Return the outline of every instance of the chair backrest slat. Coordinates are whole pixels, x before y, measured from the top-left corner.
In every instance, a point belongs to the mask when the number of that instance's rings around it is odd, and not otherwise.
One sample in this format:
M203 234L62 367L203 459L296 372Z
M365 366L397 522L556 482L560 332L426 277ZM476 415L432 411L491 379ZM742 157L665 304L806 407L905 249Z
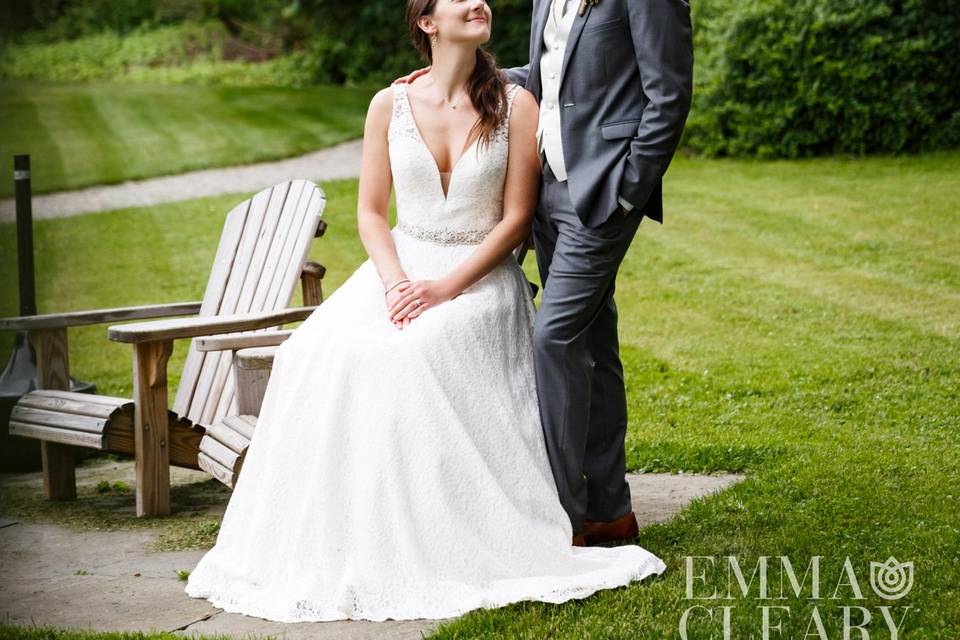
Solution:
M259 226L256 230L250 225L249 232L241 242L241 247L247 248L237 266L230 275L227 291L221 304L220 313L225 315L250 312L250 301L265 260L267 249L276 234L278 221L291 188L291 183L275 186L262 204L262 215L257 204L250 208L259 217ZM208 358L210 365L201 376L190 411L190 415L199 416L198 421L203 424L212 424L220 398L230 377L232 364L229 352L221 352L217 358Z
M304 205L304 215L300 221L299 227L291 236L290 250L292 256L307 255L312 240L320 221L320 217L325 206L325 198L322 191L315 189L309 195ZM302 271L302 267L294 267L291 258L286 255L278 264L287 265L285 269L278 268L276 272L280 279L273 282L270 288L274 295L266 303L281 308L288 306L295 290Z
M207 285L198 316L208 316L214 314L218 311L238 249L245 226L248 212L252 203L252 199L239 204L227 214L214 262L209 275ZM205 358L206 353L197 351L191 344L183 369L173 409L178 415L185 416L188 412Z
M322 192L318 189L303 188L295 194L292 188L284 212L286 224L280 224L280 229L286 229L286 233L278 231L256 287L252 308L285 308L290 304L302 270L302 263L291 260L291 256L306 256L320 219ZM234 378L231 374L226 378L215 409L206 408L201 417L205 422L211 415L228 415L236 410ZM268 328L260 331L274 331L278 328ZM286 277L292 271L294 278ZM296 201L290 200L296 195Z
M226 288L218 306L212 315L227 315L233 313L240 294L240 289L249 267L270 199L278 187L274 187L260 192L253 197L232 267L227 276ZM214 389L215 378L224 358L224 353L219 352L207 354L204 358L187 415L190 420L202 423L202 411ZM280 190L286 189L281 185Z
M323 192L310 181L297 180L279 184L260 192L228 214L199 315L226 315L284 308L290 303L325 204ZM192 340L173 408L179 414L198 424L209 425L237 408L233 385L231 352L198 352Z

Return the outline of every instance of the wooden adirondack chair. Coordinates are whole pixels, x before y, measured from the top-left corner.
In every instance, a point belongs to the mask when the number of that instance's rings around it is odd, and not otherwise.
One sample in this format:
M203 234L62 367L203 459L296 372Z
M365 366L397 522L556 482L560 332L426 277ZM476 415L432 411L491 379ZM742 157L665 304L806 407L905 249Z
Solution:
M238 409L229 353L197 349L193 338L221 334L249 337L255 343L271 344L282 324L306 319L322 300L323 266L305 261L313 238L322 235L327 225L320 219L325 205L325 194L313 183L297 179L264 190L232 210L227 217L202 301L109 309L0 319L0 329L27 331L36 351L39 389L26 393L12 409L9 433L41 440L45 494L51 499L75 499L74 447L87 447L133 455L136 460L136 512L138 517L170 514L169 464L199 469L199 444L208 426ZM189 315L194 317L109 326L109 339L133 344L133 399L70 392L66 327L124 320ZM192 338L172 411L168 409L166 370L174 339ZM304 308L287 309L299 278L303 290Z
M256 334L200 337L195 340L195 346L200 351L216 352L233 351L235 377L239 402L236 411L222 417L207 429L200 443L199 461L202 468L232 489L238 478L257 423L259 412L269 379L277 346L291 335L293 331L275 331L268 335ZM529 238L514 250L513 255L522 266L533 240ZM536 296L538 286L530 282L532 296Z

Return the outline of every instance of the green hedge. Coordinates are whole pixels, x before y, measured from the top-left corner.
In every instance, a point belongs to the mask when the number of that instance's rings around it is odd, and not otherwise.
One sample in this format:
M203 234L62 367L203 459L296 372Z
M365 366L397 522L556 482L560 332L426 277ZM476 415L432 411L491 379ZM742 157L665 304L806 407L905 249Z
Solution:
M56 81L80 81L100 79L119 79L126 74L175 67L188 63L211 63L222 59L222 50L228 34L220 22L200 23L187 23L150 30L136 30L124 36L108 31L75 39L46 44L30 43L9 45L0 54L0 77L20 79L36 79Z
M701 0L696 7L695 80L694 104L683 143L706 154L769 157L792 157L839 153L905 152L960 146L960 3L955 0Z
M347 3L319 0L89 0L8 0L9 4L0 3L0 37L6 32L8 44L0 54L0 78L88 79L97 78L160 81L203 81L248 84L278 83L296 86L309 83L386 82L423 64L408 37L404 19L404 3L396 0L358 3ZM497 0L494 37L491 48L503 66L525 63L530 17L530 0ZM270 61L263 66L249 64L256 56ZM140 48L145 50L139 61L131 59ZM198 38L191 36L190 28L201 28ZM185 49L194 40L198 46Z
M841 153L909 152L960 146L960 0L693 0L696 60L694 102L682 145L705 155L792 157ZM384 83L422 64L409 40L403 20L404 3L398 0L372 0L360 3L325 0L8 0L0 5L0 37L5 29L13 43L0 53L0 77L107 78L147 81L245 84ZM531 0L496 0L492 49L503 67L526 62Z

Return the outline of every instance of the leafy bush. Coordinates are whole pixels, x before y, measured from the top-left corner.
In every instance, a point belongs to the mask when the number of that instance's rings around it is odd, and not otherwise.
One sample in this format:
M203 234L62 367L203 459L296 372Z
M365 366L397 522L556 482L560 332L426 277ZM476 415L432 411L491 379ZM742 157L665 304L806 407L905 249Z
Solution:
M740 155L764 157L792 157L837 153L901 152L958 146L960 140L960 11L955 0L702 0L696 7L695 80L694 103L683 143L710 155Z
M960 0L698 0L693 2L695 41L694 102L682 145L708 155L792 157L839 153L908 152L960 146ZM101 78L156 82L304 85L316 83L373 82L382 84L423 64L409 40L404 21L404 3L397 0L372 0L358 3L323 0L8 0L0 3L0 31L16 35L0 57L0 77L83 80ZM496 0L492 50L502 67L526 63L531 0Z
M203 24L187 23L148 31L138 30L126 36L105 32L72 40L46 44L16 44L6 47L0 54L0 77L22 79L40 79L58 81L80 81L98 79L116 79L139 68L170 67L190 62L210 62L220 60L227 33L223 25L217 22L208 22Z
M372 79L382 82L422 65L408 36L404 19L404 3L391 0L347 4L330 0L133 0L8 0L9 4L0 3L0 32L10 43L0 74L8 77L62 79L119 78L131 65L125 56L115 56L120 36L129 41L128 50L144 47L145 66L158 66L161 58L149 51L161 42L176 48L181 41L175 24L202 22L207 30L214 20L223 28L218 34L219 55L185 55L165 66L194 67L191 71L180 68L157 74L169 77L209 77L238 78L244 65L214 65L219 59L257 61L283 57L283 61L254 72L261 77L293 78L292 82L360 82ZM495 35L490 47L504 66L526 62L530 14L530 0L498 0L495 6ZM154 71L137 69L129 76L153 77ZM27 57L20 63L13 63L14 54ZM150 31L157 31L154 41L144 37Z

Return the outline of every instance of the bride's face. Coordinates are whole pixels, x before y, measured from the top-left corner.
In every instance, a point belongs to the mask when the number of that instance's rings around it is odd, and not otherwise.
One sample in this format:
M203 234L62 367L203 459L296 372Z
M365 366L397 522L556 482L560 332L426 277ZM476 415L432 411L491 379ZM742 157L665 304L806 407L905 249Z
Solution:
M430 35L437 32L440 42L444 42L481 45L487 42L491 37L492 12L487 2L480 0L437 0L433 13L421 19L421 27Z

